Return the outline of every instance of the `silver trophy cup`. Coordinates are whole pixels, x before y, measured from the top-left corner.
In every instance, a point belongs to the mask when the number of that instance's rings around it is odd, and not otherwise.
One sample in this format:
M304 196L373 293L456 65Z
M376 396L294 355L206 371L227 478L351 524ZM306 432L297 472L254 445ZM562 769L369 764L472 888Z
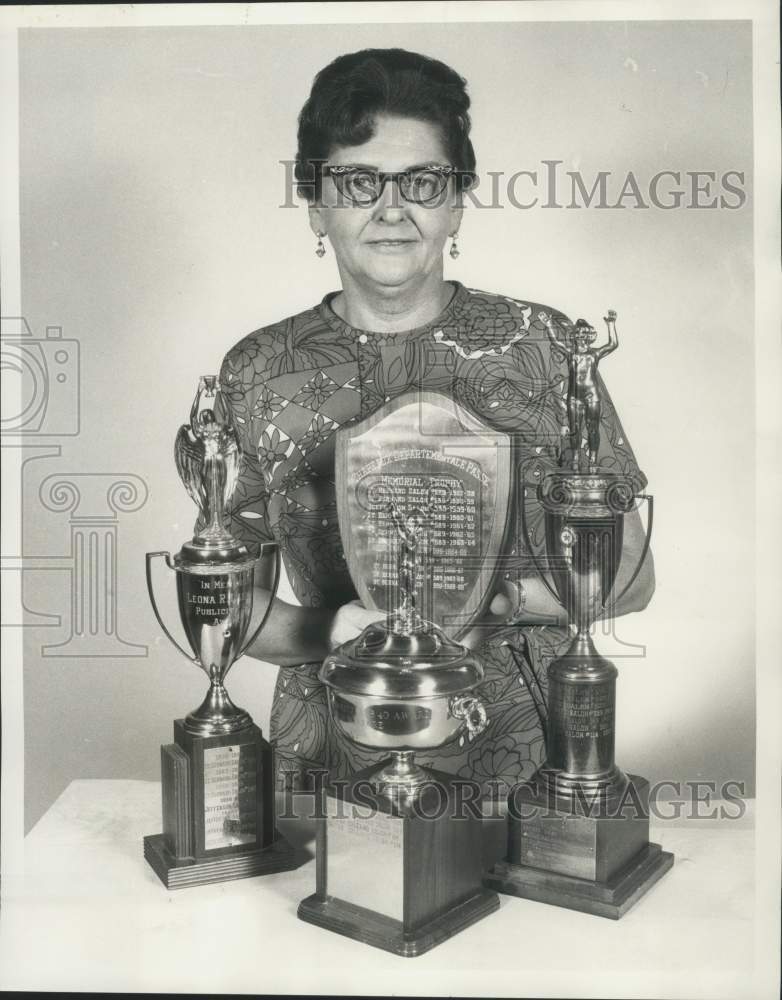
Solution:
M275 829L274 794L275 772L273 749L246 711L233 704L223 683L232 664L253 644L267 621L277 588L280 567L279 548L275 542L263 542L256 556L226 528L226 511L238 478L241 454L231 412L222 397L216 376L201 377L188 424L180 427L174 452L180 477L200 511L196 535L172 558L169 552L149 552L146 557L147 583L152 606L161 628L177 649L206 673L211 685L201 705L174 724L174 743L161 747L163 833L144 838L145 856L168 889L284 870L295 866L294 852ZM176 594L176 609L164 612L152 578L156 561L163 560L176 584L165 596L168 606ZM173 636L177 611L184 636L180 642Z

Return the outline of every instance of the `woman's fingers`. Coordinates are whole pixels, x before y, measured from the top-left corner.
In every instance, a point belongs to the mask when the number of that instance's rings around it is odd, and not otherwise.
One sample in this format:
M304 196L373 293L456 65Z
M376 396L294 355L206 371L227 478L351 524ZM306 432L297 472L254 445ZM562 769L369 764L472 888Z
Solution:
M354 600L340 607L334 618L329 638L330 649L333 648L356 637L368 624L385 619L385 612L377 609L368 609L363 606L360 601Z

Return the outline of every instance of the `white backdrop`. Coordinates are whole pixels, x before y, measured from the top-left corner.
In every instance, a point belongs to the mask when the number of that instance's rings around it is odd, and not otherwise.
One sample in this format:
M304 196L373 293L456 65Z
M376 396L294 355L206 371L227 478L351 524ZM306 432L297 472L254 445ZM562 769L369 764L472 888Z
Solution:
M192 527L194 510L173 469L172 444L201 374L216 370L225 351L248 331L306 308L339 285L332 255L318 261L303 206L289 207L282 161L294 156L296 119L316 71L340 53L368 46L402 46L445 60L469 80L479 171L543 171L542 160L561 160L560 171L580 170L589 188L598 171L608 171L613 203L629 170L643 187L658 171L744 171L746 202L740 209L635 209L545 207L466 210L457 262L447 261L446 275L475 287L545 302L598 323L609 305L619 312L620 350L606 362L604 375L657 504L654 546L658 591L646 612L623 619L617 633L625 643L645 644L646 656L619 659L617 755L621 766L656 780L744 780L751 794L754 775L754 423L751 25L743 21L213 27L24 30L19 36L22 311L36 338L55 325L81 348L81 431L62 440L62 456L28 463L24 486L25 553L61 556L69 547L68 515L46 510L39 501L39 482L52 473L135 473L150 490L144 507L117 520L119 632L126 641L148 646L145 657L42 657L41 646L68 638L68 574L41 569L26 576L27 606L64 617L62 627L25 629L25 789L27 826L34 822L71 779L81 777L159 778L159 744L169 739L172 720L200 700L204 681L162 638L146 597L142 555L150 549L178 548ZM230 674L231 693L266 729L276 669L245 659Z

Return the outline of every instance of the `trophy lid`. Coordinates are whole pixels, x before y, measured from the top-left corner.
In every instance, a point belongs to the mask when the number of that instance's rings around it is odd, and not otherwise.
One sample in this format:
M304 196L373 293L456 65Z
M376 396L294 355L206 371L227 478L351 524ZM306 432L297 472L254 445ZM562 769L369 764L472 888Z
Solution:
M472 689L483 680L484 671L481 661L466 647L450 639L437 627L429 623L421 623L421 627L408 633L394 630L391 617L385 622L369 624L356 638L341 645L325 659L318 676L322 683L338 691L382 697L405 698L424 698L463 693Z

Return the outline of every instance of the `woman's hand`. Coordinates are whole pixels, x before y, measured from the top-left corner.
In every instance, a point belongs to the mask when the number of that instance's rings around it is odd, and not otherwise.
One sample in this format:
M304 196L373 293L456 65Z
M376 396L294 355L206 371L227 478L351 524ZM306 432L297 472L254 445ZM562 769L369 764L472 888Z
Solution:
M385 612L375 609L366 609L359 600L354 600L340 607L334 616L331 627L328 640L330 650L335 648L360 634L366 626L374 622L385 620L386 616Z

